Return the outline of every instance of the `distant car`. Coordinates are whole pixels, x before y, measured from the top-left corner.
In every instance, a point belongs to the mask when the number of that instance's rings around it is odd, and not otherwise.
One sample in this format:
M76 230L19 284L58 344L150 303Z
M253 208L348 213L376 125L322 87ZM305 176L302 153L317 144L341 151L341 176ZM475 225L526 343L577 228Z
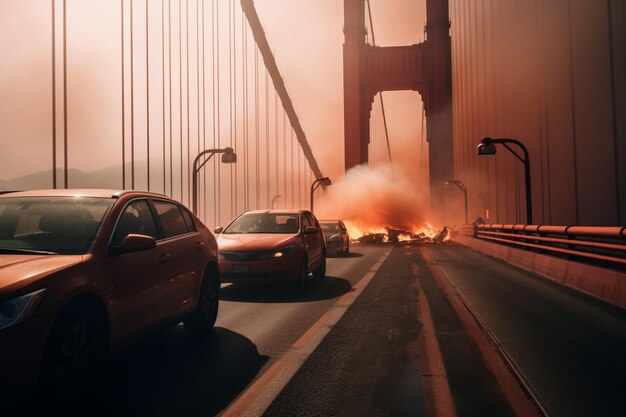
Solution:
M40 383L49 392L71 398L90 389L89 382L97 381L104 368L108 355L130 342L156 329L182 321L191 332L202 333L212 328L217 318L220 285L216 241L208 229L181 204L163 195L142 192L105 190L41 190L0 194L0 393L23 391Z
M306 288L309 272L316 279L324 279L326 268L326 249L322 232L318 221L310 211L302 210L257 210L243 213L231 222L225 229L218 228L214 231L219 234L217 239L219 250L219 262L222 282L239 282L296 281Z
M349 234L345 225L341 220L320 220L319 222L323 231L328 254L337 255L348 255L349 251L350 239Z

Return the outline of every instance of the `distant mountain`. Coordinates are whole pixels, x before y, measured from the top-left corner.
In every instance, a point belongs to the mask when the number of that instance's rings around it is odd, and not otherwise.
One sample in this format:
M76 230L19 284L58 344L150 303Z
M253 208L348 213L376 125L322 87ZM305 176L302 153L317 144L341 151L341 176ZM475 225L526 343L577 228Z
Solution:
M119 189L122 185L122 165L118 165L91 172L85 172L75 169L68 169L68 180L70 188L104 188ZM7 180L0 180L0 191L36 189L47 189L52 188L53 182L52 169L46 170ZM61 169L57 169L57 188L63 187L64 171ZM145 173L146 168L146 164L141 162L135 162L135 173ZM127 176L130 171L130 164L126 164Z

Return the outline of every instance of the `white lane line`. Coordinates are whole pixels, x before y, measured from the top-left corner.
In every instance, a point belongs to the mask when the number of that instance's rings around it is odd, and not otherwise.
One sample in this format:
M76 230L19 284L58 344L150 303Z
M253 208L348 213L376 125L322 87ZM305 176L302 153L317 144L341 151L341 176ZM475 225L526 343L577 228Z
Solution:
M380 258L354 286L352 290L340 297L331 308L324 313L291 347L287 353L280 358L266 371L221 414L222 417L256 417L261 416L321 342L324 338L338 322L350 306L358 297L371 281L390 253L392 249L387 249Z

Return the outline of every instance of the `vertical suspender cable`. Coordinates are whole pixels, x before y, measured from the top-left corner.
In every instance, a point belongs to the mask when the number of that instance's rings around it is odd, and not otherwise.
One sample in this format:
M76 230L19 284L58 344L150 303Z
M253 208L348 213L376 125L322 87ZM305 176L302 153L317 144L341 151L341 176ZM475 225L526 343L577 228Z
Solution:
M385 110L382 93L383 92L379 93L380 97L381 107L384 127L388 153L390 164L392 161L390 147L389 138L386 119ZM367 0L368 14L369 16L370 28L372 35L372 45L376 47L375 41L374 30L370 5L370 1Z
M242 64L242 142L243 158L242 162L243 202L243 206L244 210L249 210L247 186L248 184L246 180L247 176L247 163L246 165L247 157L247 117L246 82L246 36L245 29L242 25L242 30L241 34L242 40L241 56Z
M183 90L182 85L182 0L179 0L179 23L178 27L179 31L179 92L179 141L180 139L179 148L179 161L180 183L180 201L183 201L184 186L183 183L183 131L182 120L183 122L182 104L183 98L182 94Z
M215 14L216 8L216 0L212 0L211 8L212 20L212 91L212 117L213 139L213 147L216 147L216 105L216 50L215 52L216 24ZM216 216L217 210L217 200L216 196L217 190L217 182L216 173L217 171L216 164L213 164L214 173L213 178L213 205L214 225L218 225Z
M216 132L217 148L219 148L221 144L221 128L220 119L221 119L219 110L220 104L220 44L219 40L220 36L219 21L219 1L216 1L215 8L216 6L215 12L216 16L215 20L216 32L215 40L216 44L216 102L217 119ZM221 180L220 171L217 164L213 164L216 171L217 186L214 198L216 205L216 224L221 221Z
M292 208L296 207L295 195L294 178L294 131L295 130L291 129L290 134L290 158L289 156L290 164L290 174L291 194L291 198Z
M197 126L196 135L196 155L200 153L200 108L200 52L200 15L199 0L196 0L196 71L196 110L197 118L196 122ZM193 174L192 169L193 171L191 164L188 169ZM193 201L194 196L191 196L190 201ZM201 199L197 196L198 202ZM200 194L200 189L198 189L198 193Z
M189 204L191 202L191 171L190 167L191 163L190 142L190 91L189 78L190 78L189 65L189 0L186 0L186 8L185 6L186 17L185 21L186 25L186 107L187 129L187 187L188 191L187 195Z
M56 31L55 20L56 15L55 10L55 0L51 0L51 48L52 86L52 176L53 188L56 189L57 185L56 158L56 42L55 35Z
M236 16L235 7L233 4L232 31L232 36L233 40L232 45L233 79L233 91L232 95L233 105L233 128L231 134L231 147L237 149L237 75L236 71L237 51L236 44L237 40L236 31ZM238 211L238 193L237 189L238 177L238 168L235 164L234 168L231 164L231 200L232 198L234 208L232 218Z
M280 192L280 170L279 157L278 148L279 150L278 139L279 134L278 131L278 95L276 90L274 90L274 127L275 149L275 162L277 170L276 171L276 191L278 195Z
M270 142L269 119L269 79L268 81L269 76L266 68L265 75L265 112L266 148L266 167L267 197L267 207L270 207L271 195L271 179L270 170L271 166L270 161Z
M150 129L149 114L150 110L149 101L150 98L149 93L149 9L148 4L149 0L146 0L146 142L147 164L147 190L150 191Z
M259 134L260 123L259 116L260 118L259 103L259 91L258 54L259 54L258 47L255 47L255 57L254 64L255 78L254 76L255 84L255 138L256 171L256 182L255 184L256 188L255 193L256 199L256 207L257 209L261 207L260 198L260 132Z
M232 0L229 0L228 30L229 36L229 137L230 145L232 148L234 109L233 108L233 79L235 78L233 74L234 70L233 57L234 45L234 27L233 23L234 19L234 9ZM231 211L230 209L231 219L233 216L234 199L233 184L233 166L230 164L230 201Z
M135 160L134 155L134 33L133 10L133 0L130 0L130 52L131 66L130 70L131 105L131 189L135 189L134 170L134 164Z
M282 117L282 129L283 145L282 149L283 153L283 181L284 199L283 201L286 207L287 205L287 171L286 154L287 146L286 123L286 113L283 108Z
M205 0L202 0L202 115L202 137L203 149L206 149L206 84L205 79L206 71L205 48ZM203 170L204 180L204 185L203 189L205 190L205 197L203 200L203 211L204 215L203 219L205 222L207 217L206 210L206 202L207 198L206 187L206 181L207 169Z
M124 0L120 0L121 24L121 114L121 135L122 141L121 145L122 167L122 189L126 189L125 144L125 56L124 33Z
M170 197L174 196L173 181L174 174L173 169L173 128L172 87L172 34L171 13L172 9L171 4L171 0L168 0L168 63L169 67L168 69L169 91L168 95L169 107L169 158L170 192Z
M64 99L64 188L68 188L68 134L67 129L68 125L67 106L67 43L66 4L66 0L64 0L63 3L63 77Z
M165 13L164 0L161 0L161 8L162 16L161 14L162 48L162 116L162 172L163 190L163 194L166 194L166 134L165 111L165 41L164 34L165 30L164 17Z

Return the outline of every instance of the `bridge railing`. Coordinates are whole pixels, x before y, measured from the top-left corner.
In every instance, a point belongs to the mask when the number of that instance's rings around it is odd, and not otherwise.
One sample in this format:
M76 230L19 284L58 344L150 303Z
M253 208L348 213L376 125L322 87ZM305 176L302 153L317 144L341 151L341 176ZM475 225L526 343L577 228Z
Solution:
M473 224L459 226L456 231L462 235L524 249L594 264L610 265L619 269L626 269L626 227L563 226L547 225L493 224Z

